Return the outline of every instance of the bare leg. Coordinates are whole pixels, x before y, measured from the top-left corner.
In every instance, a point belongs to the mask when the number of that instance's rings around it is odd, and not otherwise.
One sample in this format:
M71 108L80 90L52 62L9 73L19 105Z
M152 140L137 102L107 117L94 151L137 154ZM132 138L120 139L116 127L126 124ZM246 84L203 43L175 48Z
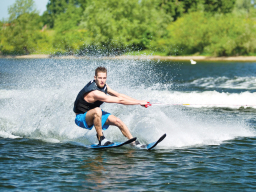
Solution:
M118 127L124 136L128 138L129 139L133 138L133 137L130 132L127 126L118 118L113 115L110 115L107 120L106 123L108 125L114 125Z
M101 109L97 107L97 108L92 109L88 111L85 118L86 122L88 125L89 126L94 125L95 128L98 136L98 140L100 140L100 137L103 136L102 129L101 119L102 117L102 113Z

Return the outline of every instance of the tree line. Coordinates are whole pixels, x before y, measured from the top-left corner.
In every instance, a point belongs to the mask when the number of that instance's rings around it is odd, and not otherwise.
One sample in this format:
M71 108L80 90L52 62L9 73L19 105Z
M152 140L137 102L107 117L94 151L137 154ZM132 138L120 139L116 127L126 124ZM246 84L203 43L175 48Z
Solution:
M76 54L80 55L97 54L105 55L118 54L135 51L146 51L158 53L164 55L201 55L220 56L243 55L255 55L256 47L256 10L254 1L248 0L133 0L49 0L47 6L47 10L40 16L36 9L34 0L17 0L14 4L8 8L9 17L8 21L0 21L0 54Z

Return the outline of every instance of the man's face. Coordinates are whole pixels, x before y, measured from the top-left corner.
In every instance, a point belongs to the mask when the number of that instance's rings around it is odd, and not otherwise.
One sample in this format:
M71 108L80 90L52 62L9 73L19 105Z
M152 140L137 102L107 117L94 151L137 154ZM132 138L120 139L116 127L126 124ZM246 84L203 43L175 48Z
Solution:
M97 85L99 88L103 88L105 86L107 78L107 74L103 72L98 72L97 76L94 76L95 81Z

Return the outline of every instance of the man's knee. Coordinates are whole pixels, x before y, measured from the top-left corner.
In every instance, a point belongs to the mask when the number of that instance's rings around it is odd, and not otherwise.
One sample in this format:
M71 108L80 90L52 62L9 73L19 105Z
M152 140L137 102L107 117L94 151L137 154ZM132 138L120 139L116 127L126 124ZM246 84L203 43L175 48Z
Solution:
M99 107L95 107L97 108L94 108L94 118L101 118L102 116L102 112L100 108Z
M123 123L119 118L115 117L114 124L119 127L120 127L124 124Z

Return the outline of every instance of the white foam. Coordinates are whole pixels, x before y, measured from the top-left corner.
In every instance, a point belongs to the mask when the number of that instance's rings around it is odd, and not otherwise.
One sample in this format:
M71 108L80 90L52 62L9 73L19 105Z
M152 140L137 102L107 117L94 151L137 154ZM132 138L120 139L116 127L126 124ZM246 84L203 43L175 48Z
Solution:
M157 95L162 95L154 98L158 98L152 100L152 103L171 104L175 105L178 104L190 104L184 106L190 107L194 107L198 108L203 107L217 107L234 108L238 108L242 107L247 108L247 107L256 108L256 93L245 92L239 93L220 93L216 91L194 92L178 92L180 91L168 92L164 91L160 94L156 92L152 94Z
M229 113L223 114L214 113L212 110L201 110L203 111L186 110L182 107L174 105L154 105L146 109L130 106L131 107L121 106L118 110L122 109L127 112L125 113L118 114L120 118L124 120L128 126L137 137L145 143L151 142L155 140L164 133L167 133L167 137L159 146L163 148L171 148L201 145L219 145L224 141L240 137L252 137L256 135L255 130L249 126L243 118L236 117ZM247 105L248 103L248 98L252 99L250 104L256 103L253 99L256 95L248 92L239 94L218 93L214 91L201 93L193 92L189 93L162 91L153 91L149 92L145 90L142 90L133 96L139 98L142 94L144 98L151 98L153 101L165 103L175 103L184 101L184 103L190 102L201 103L200 105L196 105L196 107L206 107L208 101L216 102L223 99L223 105L226 102L231 103L240 98L243 100L247 98ZM111 130L110 135L118 135L118 130ZM114 114L118 112L107 106L107 110L112 110ZM227 104L223 106L231 107ZM238 106L230 106L234 108Z
M251 90L252 89L256 89L256 77L238 77L230 78L223 76L225 77L210 77L197 79L189 83L184 84L187 86L192 85L194 85L199 87L210 88L219 88L238 89L247 89Z
M16 95L18 91L16 90L8 90L2 89L0 93L0 99L5 99L12 98L15 93Z
M20 136L16 136L10 133L4 131L0 131L0 137L4 138L8 138L13 139L22 138Z
M168 138L161 143L160 146L171 147L183 147L199 145L218 145L227 140L231 140L238 137L251 137L255 136L255 131L248 126L246 126L245 122L239 120L229 119L229 116L224 117L205 112L207 114L201 113L196 113L188 114L184 113L179 113L174 116L170 114L168 119L167 113L166 116L167 116L161 126L163 131L167 133ZM182 115L182 118L179 116Z

